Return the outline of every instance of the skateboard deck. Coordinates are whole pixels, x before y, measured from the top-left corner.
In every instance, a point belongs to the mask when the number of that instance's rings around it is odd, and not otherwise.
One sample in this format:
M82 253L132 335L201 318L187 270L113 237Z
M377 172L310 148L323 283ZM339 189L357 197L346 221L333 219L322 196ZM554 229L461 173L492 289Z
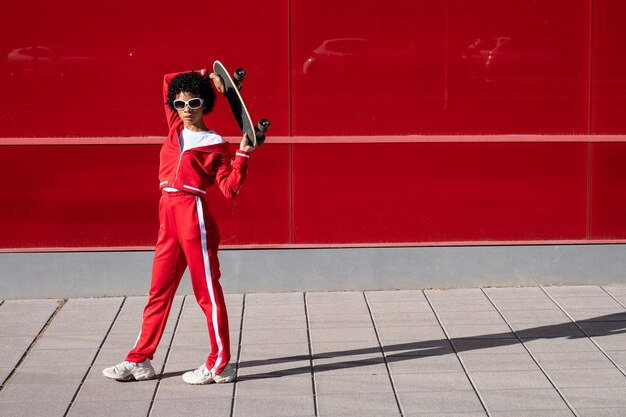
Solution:
M265 119L261 119L257 125L254 125L240 93L242 86L242 82L245 76L245 70L241 68L237 68L234 73L234 79L230 75L223 64L219 61L215 61L213 65L213 71L222 78L224 85L224 94L227 99L236 121L242 133L245 133L254 147L262 145L265 140L265 133L268 129L270 124L269 120Z

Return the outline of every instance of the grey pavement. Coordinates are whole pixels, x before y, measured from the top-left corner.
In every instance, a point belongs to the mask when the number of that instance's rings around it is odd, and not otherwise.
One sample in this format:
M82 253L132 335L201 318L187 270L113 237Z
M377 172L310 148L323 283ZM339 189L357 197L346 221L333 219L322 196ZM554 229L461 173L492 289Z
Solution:
M120 362L136 340L146 297L76 298L65 300L0 300L0 416L273 416L372 416L497 417L626 416L626 286L599 285L431 290L227 294L233 361L237 365L238 381L232 384L189 386L182 381L181 374L202 364L208 353L207 325L193 296L177 296L162 340L153 361L158 376L149 382L117 382L102 377L102 368Z

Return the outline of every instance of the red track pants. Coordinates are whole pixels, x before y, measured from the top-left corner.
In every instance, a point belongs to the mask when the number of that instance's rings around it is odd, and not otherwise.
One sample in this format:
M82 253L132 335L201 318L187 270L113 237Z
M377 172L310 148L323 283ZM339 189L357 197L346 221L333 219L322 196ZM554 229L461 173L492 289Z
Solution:
M154 256L152 279L148 302L144 310L141 331L134 347L126 357L126 361L141 362L146 359L152 359L163 333L176 291L186 267L189 266L193 290L197 301L206 316L211 347L211 351L206 362L207 368L219 375L230 360L230 348L228 318L222 289L219 282L220 274L218 257L219 231L205 200L201 197L182 192L163 192L159 207L160 228Z

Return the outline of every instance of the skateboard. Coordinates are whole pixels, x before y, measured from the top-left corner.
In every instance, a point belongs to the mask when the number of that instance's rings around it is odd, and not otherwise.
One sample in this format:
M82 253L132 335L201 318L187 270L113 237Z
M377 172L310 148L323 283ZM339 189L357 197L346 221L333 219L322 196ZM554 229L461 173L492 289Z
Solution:
M241 68L237 68L233 73L232 78L224 66L220 61L215 61L213 65L213 71L222 78L224 85L224 94L228 101L233 114L241 132L246 134L254 147L259 146L263 144L265 140L265 134L268 130L270 125L270 121L266 119L260 119L256 126L253 123L239 91L243 88L242 83L246 75L245 69Z

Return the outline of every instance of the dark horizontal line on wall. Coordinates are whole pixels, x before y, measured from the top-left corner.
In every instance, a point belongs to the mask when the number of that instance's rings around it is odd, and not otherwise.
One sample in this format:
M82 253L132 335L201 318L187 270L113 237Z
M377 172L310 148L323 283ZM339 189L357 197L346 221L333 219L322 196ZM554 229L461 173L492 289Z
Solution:
M524 135L515 134L511 135L418 135L360 136L269 136L266 144L332 144L381 143L500 143L573 142L583 143L598 142L626 142L626 135ZM74 137L64 138L60 137L8 138L0 138L0 146L66 145L147 145L163 143L164 137L156 136L142 137ZM240 137L226 137L226 139L234 143L239 141Z
M595 239L591 240L580 239L576 240L531 240L509 241L463 241L441 242L393 242L353 243L287 244L261 244L239 245L220 245L220 250L295 249L337 249L360 248L388 248L411 247L451 247L474 246L531 246L564 245L593 245L626 244L626 239ZM122 246L118 247L65 247L43 248L0 248L0 253L28 253L39 252L43 253L60 252L115 252L138 251L149 251L154 250L153 246Z

